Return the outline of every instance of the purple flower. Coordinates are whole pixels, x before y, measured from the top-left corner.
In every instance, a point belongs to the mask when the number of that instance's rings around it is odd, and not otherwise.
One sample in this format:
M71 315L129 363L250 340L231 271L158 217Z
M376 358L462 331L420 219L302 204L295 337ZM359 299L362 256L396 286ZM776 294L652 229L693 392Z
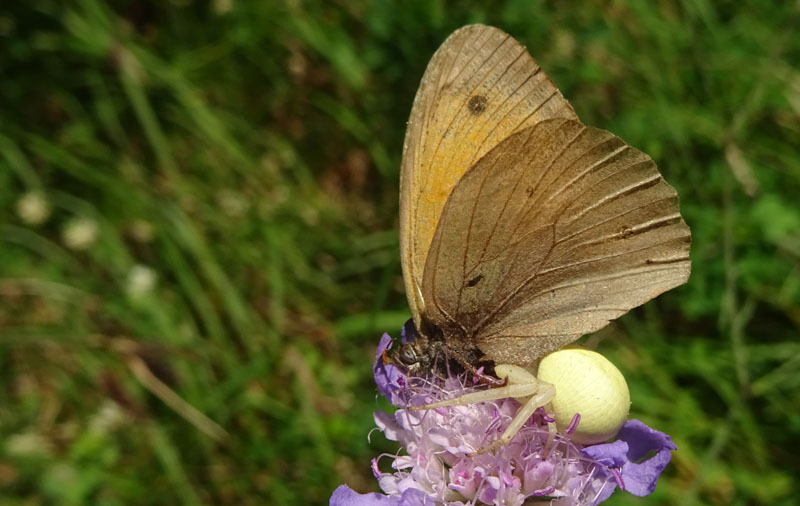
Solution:
M384 353L391 347L391 338L385 334L380 341L373 370L379 391L398 409L392 414L380 411L374 414L375 423L387 439L399 442L406 452L395 454L384 454L373 460L373 471L384 494L359 494L343 485L336 490L330 500L331 506L410 506L483 504L515 506L523 504L527 498L550 499L553 505L596 505L608 498L617 487L637 495L646 495L654 490L658 476L670 459L670 450L677 449L667 435L650 428L638 420L627 421L614 442L590 446L584 446L571 441L567 435L550 432L550 417L541 407L509 443L496 451L470 457L466 456L487 445L502 433L520 406L514 399L508 399L420 411L406 409L458 396L476 389L473 378L468 374L444 378L408 376L404 370L383 360ZM404 328L404 340L409 338L409 330ZM644 459L650 452L656 452L652 457Z

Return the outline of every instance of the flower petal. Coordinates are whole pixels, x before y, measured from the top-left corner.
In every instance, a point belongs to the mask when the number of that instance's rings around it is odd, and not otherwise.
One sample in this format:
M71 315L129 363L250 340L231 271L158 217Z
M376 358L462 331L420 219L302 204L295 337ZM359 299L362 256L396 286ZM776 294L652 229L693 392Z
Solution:
M407 489L401 494L398 506L436 506L435 500L421 490L415 489Z
M668 435L651 428L642 422L634 419L626 422L618 434L618 439L611 443L590 446L582 450L583 453L610 467L619 468L621 477L627 491L638 496L644 496L653 492L656 486L659 475L670 461L671 451L678 449ZM652 452L657 452L653 456L645 460L638 462Z
M589 446L583 449L582 452L609 467L614 467L621 468L624 464L628 462L628 456L629 448L628 443L622 440L617 440L611 443L600 444Z
M398 425L393 416L383 411L378 411L374 413L373 417L377 427L383 432L386 438L392 441L398 441L403 428Z
M618 435L618 439L628 442L629 447L628 457L630 461L635 461L642 458L652 451L671 450L677 450L677 446L672 441L669 435L649 427L644 423L639 420L633 419L626 422L621 429Z
M329 502L329 506L398 506L402 504L401 497L393 496L387 496L377 493L360 494L352 490L346 485L340 485L332 494Z
M380 340L376 355L376 360L373 367L374 378L379 391L389 402L398 407L405 405L405 401L400 395L406 384L406 376L401 369L392 364L384 362L383 357L384 352L390 350L392 343L392 338L387 334L383 334Z
M629 462L623 465L621 473L627 491L638 496L644 496L653 492L659 476L671 459L671 450L676 450L677 446L672 442L670 437L666 434L651 428L639 420L630 420L623 425L617 438L626 442L629 447L628 456ZM657 452L654 456L641 462L637 462L653 451Z

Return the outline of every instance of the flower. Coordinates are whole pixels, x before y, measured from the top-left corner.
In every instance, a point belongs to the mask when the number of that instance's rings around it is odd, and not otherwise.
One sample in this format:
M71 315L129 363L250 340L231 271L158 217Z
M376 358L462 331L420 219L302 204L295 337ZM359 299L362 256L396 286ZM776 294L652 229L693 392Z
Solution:
M20 197L16 204L16 210L18 215L25 224L32 225L39 225L43 223L49 218L51 211L50 204L42 193L34 191L26 193Z
M151 268L145 265L140 264L136 264L129 270L126 282L126 290L129 296L133 299L141 299L147 296L153 289L157 281L157 273Z
M617 487L637 495L647 495L654 490L658 476L667 464L675 447L669 437L637 420L627 420L614 442L587 446L571 441L568 435L555 433L550 430L552 418L540 407L510 442L496 451L474 456L467 455L486 446L503 432L519 407L517 400L508 399L426 410L411 410L407 408L456 397L477 389L469 372L444 378L413 376L382 358L393 342L385 333L379 344L373 369L378 390L398 409L392 414L381 411L374 413L375 423L388 440L400 442L406 453L384 454L373 460L373 471L384 494L359 494L342 484L331 497L330 506L393 506L489 504L513 506L522 504L529 498L550 499L552 505L596 505L608 498ZM405 326L403 341L410 340L413 327ZM381 467L391 468L391 472L381 471Z
M94 219L87 217L78 217L72 219L66 223L62 230L62 238L65 245L69 248L77 251L88 249L95 241L99 233L99 228L98 224Z

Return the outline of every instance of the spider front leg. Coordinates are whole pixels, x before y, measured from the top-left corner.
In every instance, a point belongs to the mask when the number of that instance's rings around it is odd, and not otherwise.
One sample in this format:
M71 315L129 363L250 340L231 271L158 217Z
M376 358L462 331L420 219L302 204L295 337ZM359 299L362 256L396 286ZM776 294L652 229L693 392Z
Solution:
M490 445L468 455L473 456L495 450L508 443L526 422L538 407L544 406L552 400L555 394L555 389L552 384L539 380L532 374L521 367L510 365L497 365L494 373L502 380L506 380L506 386L470 393L456 398L411 408L411 410L419 410L458 405L462 405L508 398L513 398L520 402L521 406L509 425L500 437Z
M515 398L521 405L511 422L499 438L489 445L469 454L470 457L496 450L505 445L511 440L538 408L547 404L552 400L556 392L552 384L539 380L532 374L523 368L511 365L500 365L495 368L496 374L502 379L507 378L509 386L515 385L528 387L529 392L526 396L510 395L502 396ZM501 389L495 389L491 392Z

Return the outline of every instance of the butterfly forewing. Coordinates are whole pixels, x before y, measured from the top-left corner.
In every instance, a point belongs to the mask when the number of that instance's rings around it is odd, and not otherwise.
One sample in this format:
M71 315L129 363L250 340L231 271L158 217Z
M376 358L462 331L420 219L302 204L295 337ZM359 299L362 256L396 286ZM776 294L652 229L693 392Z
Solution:
M425 299L427 317L444 331L450 348L478 348L497 363L525 365L587 333L594 331L633 308L688 279L690 231L679 215L677 194L660 176L651 158L606 131L584 126L577 121L556 119L542 122L511 135L482 158L459 180L447 201L437 225L425 266L422 294Z
M418 328L424 305L421 288L427 256L443 207L454 186L474 163L511 134L549 118L576 118L574 111L550 80L523 47L507 34L496 28L480 25L470 25L455 31L438 49L427 68L416 96L407 128L402 166L400 204L401 253L406 291L414 318Z

